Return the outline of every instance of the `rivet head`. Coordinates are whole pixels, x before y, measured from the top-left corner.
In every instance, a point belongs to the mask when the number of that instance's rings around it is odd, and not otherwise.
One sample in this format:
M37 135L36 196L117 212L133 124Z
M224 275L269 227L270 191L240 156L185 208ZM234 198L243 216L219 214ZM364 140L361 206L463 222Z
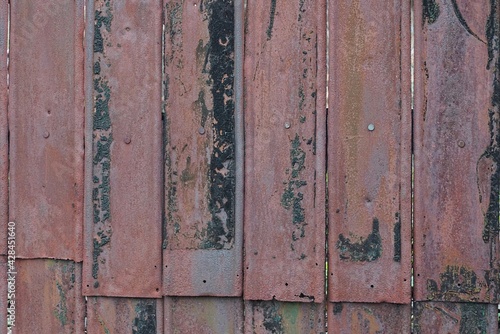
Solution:
M374 124L369 124L368 127L369 132L370 131L374 131L375 127Z
M125 144L130 144L131 143L131 139L130 136L126 136L124 139Z
M50 134L48 131L46 131L43 133L43 137L45 138L49 138Z
M285 126L286 129L289 129L291 126L289 122L286 122L284 126Z
M201 135L205 134L205 130L204 127L199 127L198 131L200 135L201 133Z
M457 143L460 148L466 147L465 146L465 142L463 140L459 140Z

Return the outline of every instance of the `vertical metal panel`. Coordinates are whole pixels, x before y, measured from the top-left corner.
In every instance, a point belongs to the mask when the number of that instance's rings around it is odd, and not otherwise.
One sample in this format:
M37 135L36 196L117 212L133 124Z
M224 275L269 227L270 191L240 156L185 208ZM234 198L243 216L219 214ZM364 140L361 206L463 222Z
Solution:
M164 331L166 334L187 333L214 334L222 333L229 334L238 334L243 333L243 303L242 299L234 298L226 298L200 297L196 298L182 297L165 297L165 320Z
M411 305L392 304L382 303L378 304L358 303L329 303L328 310L328 333L335 334L363 333L370 334L382 333L387 334L407 334L411 333Z
M101 297L88 297L87 306L87 332L99 334L123 333L142 334L163 334L162 325L162 299L141 299L123 298Z
M61 0L39 1L20 0L11 2L10 75L9 117L10 145L10 220L16 222L18 232L17 255L26 258L47 257L82 261L83 151L83 9L83 0L69 1Z
M446 333L455 334L486 333L490 334L498 333L498 312L497 305L490 304L470 303L431 302L417 302L415 305L413 325L413 333L418 334L437 334Z
M81 293L81 264L68 261L38 259L34 260L18 260L16 262L17 275L16 282L16 323L13 334L34 333L84 333L85 301Z
M485 1L474 3L448 0L430 1L415 1L415 79L415 287L415 300L498 302L500 282L499 249L500 138L499 123L500 88L499 25L499 1Z
M328 128L329 225L329 300L333 301L410 303L411 245L411 123L410 94L410 1L406 0L369 2L356 0L352 1L331 1L329 6L330 38L329 50L330 72Z
M93 62L92 66L93 90L86 92L94 97L94 104L90 103L88 113L92 113L93 119L87 125L88 154L87 173L92 175L91 182L87 178L85 229L84 294L89 295L144 297L156 297L161 295L161 209L162 205L161 138L161 0L127 1L98 1L89 6L95 10L93 34L87 36L87 47L93 47Z
M245 225L245 274L244 293L245 299L317 302L322 302L324 297L325 227L325 148L326 28L326 3L322 1L296 1L274 0L270 1L252 1L247 3L245 46Z
M320 334L326 332L325 305L316 303L295 303L272 301L245 301L245 333L260 334L272 334L276 333L299 334Z
M7 37L8 29L8 0L2 0L0 3L0 230L5 231L7 227L8 217L8 167L9 163L8 158L8 120L7 116L8 112L7 107L8 98L7 81L7 53L8 41ZM2 233L0 236L0 254L6 254L6 234Z
M242 127L234 123L238 118L238 99L235 95L242 66L237 62L241 59L241 51L234 48L241 43L241 18L243 11L241 1L225 0L195 2L169 0L164 2L165 10L165 72L164 83L165 105L165 173L166 182L165 199L166 214L164 232L164 294L174 296L216 295L223 296L241 296L242 231L241 214L241 195L234 193L238 188L241 193L241 177L235 174L242 169L242 161L236 161L234 156L242 156L241 149L236 151L237 140L241 140L243 133L236 131ZM240 72L236 74L234 69L239 67Z

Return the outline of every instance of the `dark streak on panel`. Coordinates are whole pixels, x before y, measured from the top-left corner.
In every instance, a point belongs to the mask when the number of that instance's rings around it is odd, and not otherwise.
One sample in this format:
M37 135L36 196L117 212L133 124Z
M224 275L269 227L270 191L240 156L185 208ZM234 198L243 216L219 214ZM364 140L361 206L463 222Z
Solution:
M460 23L463 27L469 34L473 36L480 41L486 44L486 42L481 39L478 35L471 30L463 16L460 10L456 1L457 0L451 0L454 11L455 14Z
M431 279L427 279L427 288L429 301L430 300L461 301L474 301L479 300L479 296L481 289L478 278L475 272L467 268L460 266L447 266L446 270L440 274L440 285L438 286L437 282Z
M234 80L234 8L232 0L213 0L205 4L209 18L208 28L210 37L208 51L208 60L210 64L210 76L212 83L213 117L213 150L211 155L209 175L210 185L209 204L212 220L208 223L206 236L201 245L202 249L230 249L234 243L235 225L234 208L235 178L234 145L235 141L234 122L234 96L233 92Z
M422 22L428 21L428 24L433 24L438 18L440 14L440 8L438 3L434 0L423 0L423 18Z
M346 260L354 262L371 262L380 258L382 253L382 240L379 231L379 222L377 218L373 218L373 222L372 231L366 239L354 235L350 235L359 241L353 242L342 234L339 235L339 239L336 245L336 247L339 251L340 260Z
M132 332L134 334L153 334L157 333L156 328L157 321L156 308L156 299L148 299L146 300L140 300L137 304L135 308L136 316L133 323Z
M104 12L101 10L95 10L94 56L96 60L93 67L94 81L94 90L95 104L93 118L93 189L92 197L93 207L93 220L96 225L98 230L97 235L93 239L93 253L92 276L95 280L94 285L96 289L99 285L98 281L99 255L103 252L102 248L109 243L112 234L110 223L111 218L110 207L110 191L111 147L113 141L111 121L109 111L109 104L111 97L111 90L107 80L101 76L101 62L104 62L105 57L104 53L106 40L106 34L111 32L111 24L113 17L109 0L104 3L106 8Z
M270 40L272 37L272 32L274 24L276 8L276 1L278 0L271 0L270 17L269 24L266 32L267 36L267 40Z
M396 222L394 226L394 254L393 258L395 262L400 262L401 260L401 251L402 247L401 242L401 224L399 212L395 214Z

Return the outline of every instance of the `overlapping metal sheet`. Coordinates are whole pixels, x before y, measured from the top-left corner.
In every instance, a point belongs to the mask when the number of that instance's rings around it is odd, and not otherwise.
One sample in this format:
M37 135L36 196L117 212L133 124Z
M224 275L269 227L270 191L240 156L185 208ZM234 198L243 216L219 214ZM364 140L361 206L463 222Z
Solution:
M0 230L5 231L7 227L8 217L8 168L9 164L8 157L8 115L7 103L8 99L7 80L7 76L8 70L7 66L8 30L8 1L4 0L0 2ZM0 235L0 255L6 254L6 234Z

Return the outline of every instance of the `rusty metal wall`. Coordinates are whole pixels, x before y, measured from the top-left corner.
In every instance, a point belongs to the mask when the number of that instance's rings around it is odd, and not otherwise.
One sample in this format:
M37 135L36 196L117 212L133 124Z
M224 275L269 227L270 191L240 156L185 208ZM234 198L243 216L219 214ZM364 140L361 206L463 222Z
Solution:
M329 300L337 302L387 302L410 303L411 247L411 147L410 36L410 0L369 2L359 1L329 1L330 52L328 134L329 229Z
M4 0L0 2L0 230L5 231L7 227L8 217L8 168L9 164L8 157L8 120L7 116L8 112L8 104L7 76L8 70L7 66L8 28L8 1ZM0 255L6 254L6 234L0 233Z
M299 334L317 334L326 332L325 303L284 302L273 300L271 301L245 301L245 329L244 333L253 334L272 334L276 333Z
M499 268L499 194L500 184L499 77L500 73L499 40L499 2L476 2L443 0L435 1L421 1L416 1L415 21L415 210L415 300L480 302L499 303L500 281Z
M243 300L239 298L203 297L192 298L188 297L164 297L164 303L165 314L164 323L164 334L187 333L216 334L220 333L231 334L236 334L243 333Z
M85 300L81 292L81 264L69 261L46 259L17 259L16 264L17 275L16 282L16 293L15 306L16 322L13 330L13 334L38 333L84 333Z
M245 128L245 222L244 297L248 300L268 300L316 302L321 303L324 298L325 229L325 169L326 17L326 2L309 0L294 2L282 0L248 2L246 15L244 80Z
M161 262L162 176L161 153L162 149L161 108L161 73L162 13L160 0L136 1L111 1L97 0L88 4L93 9L94 34L87 34L87 47L94 49L91 75L94 84L91 91L85 93L93 98L87 99L87 114L91 113L92 119L87 118L86 138L87 142L86 173L85 250L83 288L85 295L144 297L157 297L161 295Z
M73 1L58 0L38 1L18 0L11 3L11 22L9 84L10 179L9 210L10 220L16 222L18 235L17 256L27 258L55 258L82 261L83 153L83 122L84 118L83 89L83 0Z
M469 303L433 302L415 302L413 325L413 333L420 334L435 334L448 333L452 334L481 333L486 333L491 334L498 333L498 306L493 304Z
M411 321L410 323L412 309L410 304L403 305L382 303L378 304L360 303L329 303L328 310L328 334L335 334L364 333L369 334L381 333L388 334L407 334L411 333Z
M87 332L98 334L130 333L137 334L163 334L163 329L162 319L163 317L163 311L162 299L146 299L102 297L88 297L87 304Z
M238 167L236 144L237 137L243 137L235 122L236 103L235 46L235 8L232 0L221 0L206 2L192 2L177 0L164 1L165 21L164 95L165 103L165 218L163 235L164 263L164 294L172 296L193 296L202 295L235 296L242 295L242 221L238 213L239 207L237 189L241 181L236 174Z

